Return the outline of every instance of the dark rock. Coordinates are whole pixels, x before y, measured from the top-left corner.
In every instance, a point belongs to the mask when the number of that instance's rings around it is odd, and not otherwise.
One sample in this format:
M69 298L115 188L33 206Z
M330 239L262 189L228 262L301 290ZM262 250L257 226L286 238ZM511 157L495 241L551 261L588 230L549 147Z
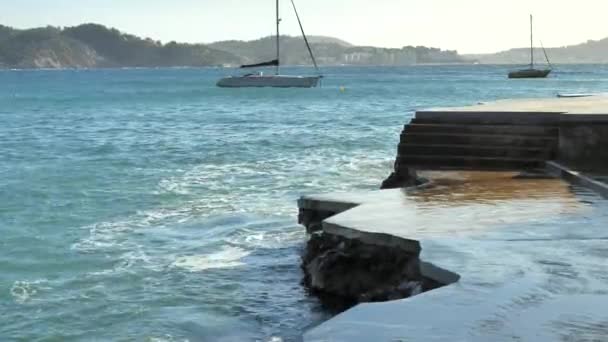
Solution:
M418 255L414 255L396 247L376 246L322 232L318 232L311 235L302 259L302 268L304 272L304 283L311 293L319 297L326 307L340 311L362 302L374 302L401 299L423 292L425 280L420 271ZM436 284L429 284L428 287L432 287Z
M399 169L394 172L385 180L383 182L380 189L389 189L402 188L421 185L427 181L418 177L416 171L411 169Z
M311 234L322 230L322 224L323 220L335 215L336 213L328 211L317 210L305 209L299 209L298 222L299 223L306 227L307 233Z

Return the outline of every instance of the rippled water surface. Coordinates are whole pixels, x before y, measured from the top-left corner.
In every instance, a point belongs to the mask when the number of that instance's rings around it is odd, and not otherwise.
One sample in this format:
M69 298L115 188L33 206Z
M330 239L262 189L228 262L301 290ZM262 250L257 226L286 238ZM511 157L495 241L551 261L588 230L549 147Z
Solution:
M183 340L200 341L297 340L302 331L326 318L314 299L308 298L300 285L299 252L305 236L296 223L296 199L302 194L327 191L376 189L391 169L399 133L415 108L469 104L501 98L554 96L558 92L608 91L608 68L595 66L564 66L549 80L507 81L505 67L452 66L397 68L335 68L325 70L327 75L321 89L219 89L213 85L226 71L209 69L110 70L88 71L0 71L0 247L0 337L8 338L63 340Z

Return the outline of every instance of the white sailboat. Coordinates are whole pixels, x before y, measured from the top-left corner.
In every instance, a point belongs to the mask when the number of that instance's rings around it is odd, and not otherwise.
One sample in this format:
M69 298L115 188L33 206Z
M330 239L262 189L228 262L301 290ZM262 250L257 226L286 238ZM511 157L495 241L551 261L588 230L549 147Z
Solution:
M276 59L271 61L248 65L241 66L241 68L247 68L266 67L275 66L275 74L267 75L261 72L248 74L240 76L232 76L220 79L217 83L217 87L228 87L232 88L249 87L277 87L286 88L290 87L309 88L316 87L321 77L317 63L305 33L295 5L294 0L291 0L302 34L305 43L318 76L308 76L286 75L280 74L280 13L279 0L276 0Z

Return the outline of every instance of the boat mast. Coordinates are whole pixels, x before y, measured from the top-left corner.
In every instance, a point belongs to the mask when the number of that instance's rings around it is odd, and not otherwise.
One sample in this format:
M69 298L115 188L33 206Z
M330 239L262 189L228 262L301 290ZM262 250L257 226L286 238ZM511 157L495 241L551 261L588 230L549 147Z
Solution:
M280 20L281 22L280 15L279 0L276 0L276 57L277 61L276 70L276 74L278 75L280 71L279 67L280 63L280 30L279 32L280 24Z
M530 13L530 31L531 53L531 63L530 65L532 70L534 67L534 58L533 39L533 17Z
M317 63L306 35L295 4L294 0L291 0L292 5L299 25L301 30L302 36L307 48L312 61L315 69L317 73L321 76L321 74Z

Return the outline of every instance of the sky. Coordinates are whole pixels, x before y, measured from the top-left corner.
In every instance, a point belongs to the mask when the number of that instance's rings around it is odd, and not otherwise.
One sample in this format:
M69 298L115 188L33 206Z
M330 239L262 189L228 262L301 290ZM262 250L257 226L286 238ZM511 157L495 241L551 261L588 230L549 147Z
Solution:
M295 0L307 34L337 37L354 44L398 48L408 45L422 45L457 50L461 53L489 53L529 45L529 14L535 14L535 43L542 41L545 47L564 46L608 37L608 0L366 0ZM70 26L92 22L114 27L122 31L167 42L173 40L181 42L203 43L231 39L248 40L274 34L274 1L270 0L0 0L0 24L21 28L45 26ZM299 35L299 29L289 0L280 0L282 17L282 34Z

